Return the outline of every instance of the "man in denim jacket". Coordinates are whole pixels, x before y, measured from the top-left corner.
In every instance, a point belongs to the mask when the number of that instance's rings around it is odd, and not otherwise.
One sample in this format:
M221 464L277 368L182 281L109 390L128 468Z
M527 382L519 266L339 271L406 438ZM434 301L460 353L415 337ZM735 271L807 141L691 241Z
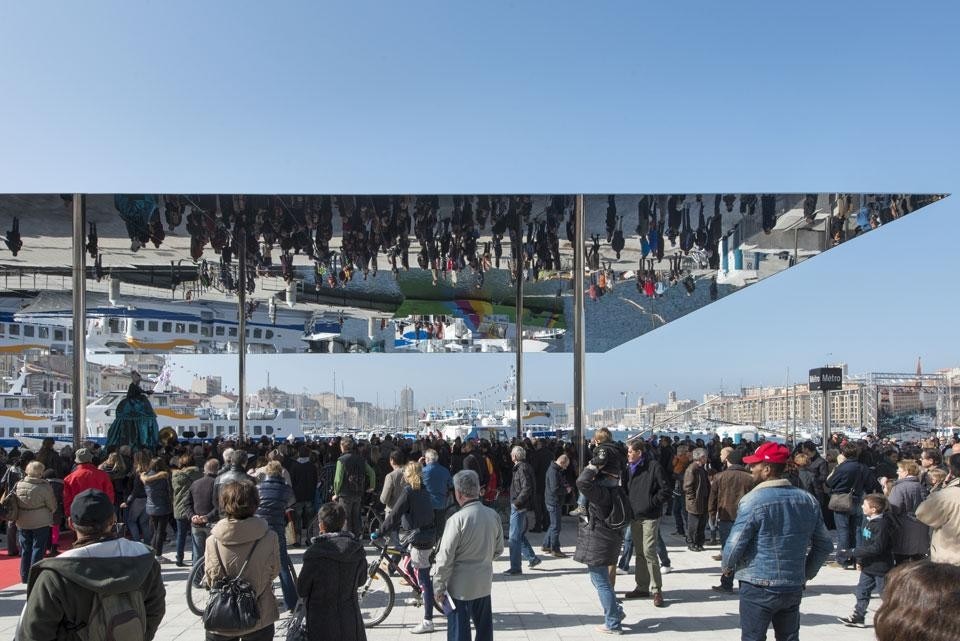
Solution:
M744 456L743 462L751 466L751 473L758 484L739 501L736 519L723 550L722 567L725 574L735 573L735 578L739 581L741 641L765 641L768 627L772 622L778 641L799 641L799 607L805 583L816 576L834 546L823 522L819 503L813 496L782 478L790 453L787 447L773 443L765 443L751 456Z

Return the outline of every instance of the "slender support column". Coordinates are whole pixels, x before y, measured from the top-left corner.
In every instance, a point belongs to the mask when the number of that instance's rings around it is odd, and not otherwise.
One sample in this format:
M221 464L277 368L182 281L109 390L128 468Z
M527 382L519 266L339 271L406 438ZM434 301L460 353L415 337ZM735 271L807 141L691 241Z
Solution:
M576 443L578 462L578 472L584 468L586 456L585 438L585 387L585 363L584 290L585 279L584 260L584 225L585 211L583 195L576 195L575 200L575 214L574 265L573 275L574 285L574 394L573 398L574 410L574 436Z
M825 455L827 451L828 442L831 435L830 418L830 395L829 391L825 390L823 392L823 399L822 418L823 422L822 431L823 449Z
M245 222L241 217L241 222L238 227L240 235L238 253L239 264L238 293L239 330L238 347L239 352L238 371L239 412L238 433L238 439L243 439L246 418L245 405L245 395L246 391L245 378L247 345L246 326L246 288L247 284L246 229Z
M73 433L73 446L75 451L79 448L82 438L86 431L86 401L87 391L85 350L86 336L85 310L86 262L85 246L86 218L85 194L73 194L73 318L73 386L72 399Z
M523 240L522 235L523 229L521 219L518 214L516 222L516 247L515 254L516 286L515 290L516 326L516 365L515 388L516 420L516 438L523 439L523 351L523 291L525 254L523 248Z

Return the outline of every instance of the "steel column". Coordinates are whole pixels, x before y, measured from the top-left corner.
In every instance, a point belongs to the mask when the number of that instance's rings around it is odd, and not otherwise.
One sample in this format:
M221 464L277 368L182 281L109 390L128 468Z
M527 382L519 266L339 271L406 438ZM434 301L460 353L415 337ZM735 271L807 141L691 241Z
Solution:
M574 288L574 393L573 397L574 409L574 436L576 443L578 462L578 471L582 471L586 458L585 429L585 367L584 282L585 277L584 262L584 225L585 211L583 195L576 195L575 200L575 211L574 268L573 272Z
M516 320L516 366L515 379L516 435L517 439L523 439L523 336L523 290L525 257L522 236L523 230L521 218L518 213L516 221L516 236L515 265L516 279L515 298Z
M73 388L71 401L73 418L73 450L79 449L83 434L86 430L86 400L87 392L85 348L86 329L85 316L86 257L85 250L86 215L85 194L73 194L73 201L73 340Z
M238 289L239 337L238 388L239 396L238 405L239 409L238 440L242 440L244 435L245 421L245 378L247 345L246 328L246 294L247 276L246 237L247 233L242 212L239 227L241 237L234 240L239 243L238 251L239 267Z

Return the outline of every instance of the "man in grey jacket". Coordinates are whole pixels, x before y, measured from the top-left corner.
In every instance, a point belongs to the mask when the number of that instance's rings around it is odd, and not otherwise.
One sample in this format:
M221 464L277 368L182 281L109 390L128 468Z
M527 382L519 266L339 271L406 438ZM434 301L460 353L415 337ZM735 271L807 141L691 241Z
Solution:
M450 601L456 608L451 611L444 607L447 614L448 638L458 641L470 641L470 624L472 620L476 632L475 641L493 641L493 625L491 601L493 562L503 551L503 531L499 515L492 509L483 506L479 499L480 495L479 476L473 470L462 470L453 477L455 497L461 509L449 518L445 525L433 570L433 582L436 601L442 606Z

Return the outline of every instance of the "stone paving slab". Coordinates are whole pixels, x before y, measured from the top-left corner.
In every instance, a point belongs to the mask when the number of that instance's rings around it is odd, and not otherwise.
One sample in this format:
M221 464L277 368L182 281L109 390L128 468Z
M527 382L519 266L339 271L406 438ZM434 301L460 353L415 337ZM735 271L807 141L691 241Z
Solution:
M514 578L499 574L509 566L505 554L494 563L493 601L495 638L504 641L542 641L546 640L583 641L609 637L594 630L602 621L599 602L583 566L570 559L545 558L540 566ZM627 617L624 623L625 635L648 635L666 633L672 640L737 641L740 637L737 597L714 593L710 586L718 584L718 563L710 559L720 548L708 546L702 554L687 551L682 538L669 535L672 524L663 523L662 527L674 570L663 577L666 608L654 608L650 599L623 601ZM835 619L851 613L858 573L826 566L809 586L801 607L801 638L816 639L829 637L831 641L873 641L873 629L847 628ZM203 641L202 622L188 610L185 599L186 569L164 564L163 573L167 586L167 612L157 636L157 641ZM387 641L419 639L445 640L445 622L442 617L435 619L437 631L428 635L412 635L409 630L422 619L422 608L404 605L404 599L412 594L395 582L397 600L393 611L381 625L367 631L369 641ZM0 591L0 638L12 638L25 598L25 586L19 585ZM562 543L566 552L572 552L575 536L575 521L567 517L563 523ZM617 576L616 591L621 594L634 588L632 575ZM534 548L539 550L542 534L529 535ZM874 598L867 617L869 624L880 600ZM302 550L295 550L292 555L298 568ZM276 638L283 638L283 631L278 629Z

